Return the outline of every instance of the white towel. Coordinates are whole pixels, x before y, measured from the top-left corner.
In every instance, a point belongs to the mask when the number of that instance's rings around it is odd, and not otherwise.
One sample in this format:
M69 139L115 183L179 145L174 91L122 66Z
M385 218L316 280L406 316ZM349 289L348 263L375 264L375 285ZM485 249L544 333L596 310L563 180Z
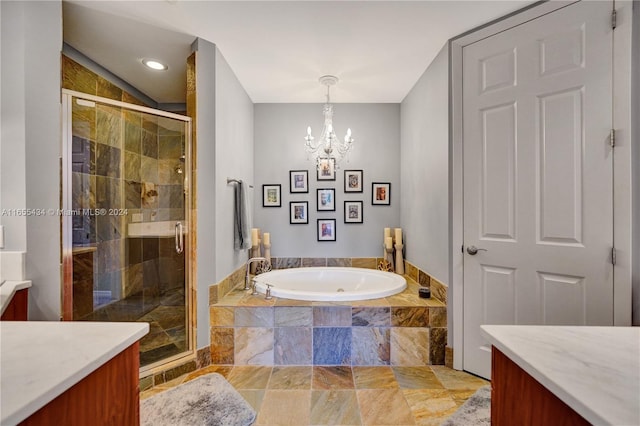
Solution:
M234 248L237 250L247 249L251 247L250 216L249 207L246 184L245 186L241 180L235 185L234 192Z

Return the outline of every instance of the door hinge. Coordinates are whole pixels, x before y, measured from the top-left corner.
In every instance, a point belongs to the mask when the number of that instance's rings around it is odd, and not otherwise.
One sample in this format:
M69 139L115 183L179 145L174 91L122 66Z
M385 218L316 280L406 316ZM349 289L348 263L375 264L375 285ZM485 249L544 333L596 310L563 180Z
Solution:
M610 145L612 148L615 147L616 137L616 133L615 129L611 129L610 132Z
M617 261L617 257L616 248L614 247L612 247L611 254L611 259L612 265L616 265Z

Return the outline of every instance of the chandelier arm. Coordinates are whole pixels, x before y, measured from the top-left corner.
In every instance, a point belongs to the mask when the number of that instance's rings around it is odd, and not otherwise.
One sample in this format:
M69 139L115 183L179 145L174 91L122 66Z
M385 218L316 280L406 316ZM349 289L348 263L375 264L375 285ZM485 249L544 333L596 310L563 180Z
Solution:
M327 87L326 102L323 108L324 124L320 137L314 142L314 138L311 134L311 130L309 126L305 140L305 150L311 155L320 167L319 159L334 159L336 167L338 169L338 162L344 158L348 158L348 155L353 146L353 139L349 128L343 142L343 140L339 140L336 135L332 124L333 108L330 102L330 87L338 82L338 78L330 75L326 75L319 78L320 83Z

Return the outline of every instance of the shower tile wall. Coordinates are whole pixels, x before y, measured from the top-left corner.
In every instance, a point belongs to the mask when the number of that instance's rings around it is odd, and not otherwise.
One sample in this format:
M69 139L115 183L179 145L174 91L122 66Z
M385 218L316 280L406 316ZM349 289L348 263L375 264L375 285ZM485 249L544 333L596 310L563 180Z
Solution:
M94 294L93 300L84 299L83 306L79 306L75 313L90 312L104 304L123 297L123 276L125 272L122 260L124 249L124 215L96 215L91 213L98 209L122 209L122 132L122 120L120 110L100 104L91 107L74 104L73 109L74 132L72 142L72 208L80 213L73 215L73 241L77 259L74 263L78 265L82 257L88 256L78 247L93 247L93 278L83 277L83 284L92 281Z
M172 129L172 120L101 104L91 107L73 104L73 118L72 205L74 209L126 209L126 215L93 216L84 214L73 217L73 246L95 247L93 278L93 289L111 297L97 297L93 307L78 307L77 312L89 312L104 303L133 295L158 296L168 289L184 286L184 256L175 254L173 238L126 238L126 227L136 213L140 213L144 222L171 220L184 220L184 201L181 175L176 171L185 164L179 159L184 151L184 137L180 128ZM91 71L63 55L63 88L140 105L145 104ZM92 279L83 276L84 286Z

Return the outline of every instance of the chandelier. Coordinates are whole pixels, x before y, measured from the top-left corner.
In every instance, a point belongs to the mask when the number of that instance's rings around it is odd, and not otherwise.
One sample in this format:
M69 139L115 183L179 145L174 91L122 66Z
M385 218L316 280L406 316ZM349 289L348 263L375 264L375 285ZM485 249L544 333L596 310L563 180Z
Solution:
M343 159L347 157L353 146L354 139L351 136L351 128L348 129L343 141L339 140L336 136L332 123L333 115L333 107L330 103L330 87L334 85L338 82L338 78L330 75L326 75L319 78L319 82L327 87L326 102L323 108L324 126L320 137L316 144L310 125L307 129L307 134L305 138L305 148L308 154L314 159L319 170L325 162L333 162L332 166L338 169L338 163Z

